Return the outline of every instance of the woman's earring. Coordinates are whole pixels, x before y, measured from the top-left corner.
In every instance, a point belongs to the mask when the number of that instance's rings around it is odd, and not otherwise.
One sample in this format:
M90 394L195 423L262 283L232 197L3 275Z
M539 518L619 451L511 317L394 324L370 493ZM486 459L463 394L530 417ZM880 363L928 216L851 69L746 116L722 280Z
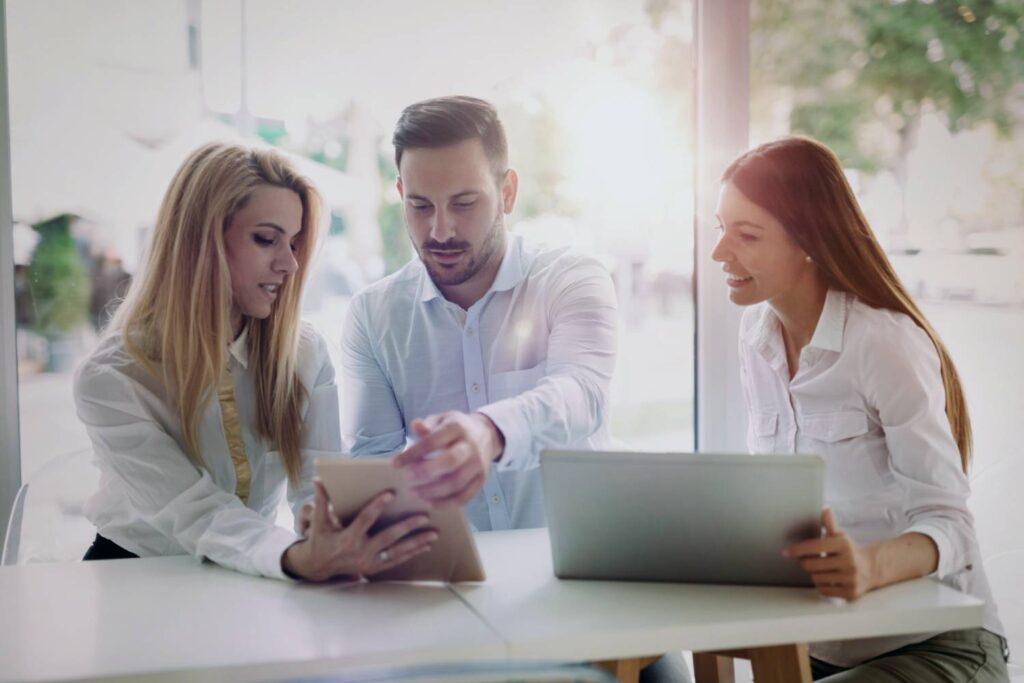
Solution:
M806 255L804 261L809 264L813 264L815 262L814 261L810 255Z

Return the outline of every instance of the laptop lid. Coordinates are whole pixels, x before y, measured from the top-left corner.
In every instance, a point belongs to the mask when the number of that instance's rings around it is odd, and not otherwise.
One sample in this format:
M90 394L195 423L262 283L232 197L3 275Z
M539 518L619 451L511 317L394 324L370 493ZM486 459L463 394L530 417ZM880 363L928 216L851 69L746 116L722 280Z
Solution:
M723 454L598 452L550 450L542 452L541 465L555 574L560 578L811 586L810 579L795 560L781 555L784 546L820 535L824 463L818 455L762 456Z

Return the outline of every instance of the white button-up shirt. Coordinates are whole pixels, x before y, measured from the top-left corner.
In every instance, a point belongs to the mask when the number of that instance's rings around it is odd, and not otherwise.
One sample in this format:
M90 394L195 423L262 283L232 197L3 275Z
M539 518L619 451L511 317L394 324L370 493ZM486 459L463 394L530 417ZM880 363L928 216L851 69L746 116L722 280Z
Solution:
M740 335L741 376L749 412L748 449L754 453L813 453L825 457L825 501L835 512L839 524L857 543L866 544L916 531L933 539L940 557L934 576L944 583L987 601L983 627L1003 635L983 567L967 502L969 486L945 412L945 396L938 355L928 335L904 314L870 307L848 294L830 290L811 342L801 351L797 373L791 381L779 318L766 303L745 310ZM931 637L934 633L810 645L813 656L840 666L851 666L899 647Z
M202 415L198 429L198 447L206 466L198 469L185 455L183 431L162 384L125 351L120 333L107 336L76 373L74 392L78 414L90 436L101 477L99 489L85 505L85 513L103 536L141 557L186 554L205 558L245 573L284 578L280 556L299 536L292 531L275 525L275 513L286 487L287 477L276 447L256 434L253 377L247 365L244 333L230 347L229 363L244 446L252 475L247 505L235 494L236 475L223 425L221 407L215 394ZM297 517L300 506L312 498L313 460L317 457L339 457L341 452L337 384L324 339L310 327L302 326L296 373L309 394L303 408L303 436L301 486L287 486L288 499Z
M488 415L505 437L505 452L493 466L481 492L465 506L468 520L479 531L543 526L545 522L540 486L539 451L547 447L598 449L607 446L607 405L616 352L617 324L615 293L608 271L595 260L564 249L546 250L525 244L521 238L510 234L506 251L492 287L468 311L445 299L418 258L356 295L347 314L342 343L343 385L342 428L344 440L355 456L391 454L406 445L411 420L446 411L479 412Z

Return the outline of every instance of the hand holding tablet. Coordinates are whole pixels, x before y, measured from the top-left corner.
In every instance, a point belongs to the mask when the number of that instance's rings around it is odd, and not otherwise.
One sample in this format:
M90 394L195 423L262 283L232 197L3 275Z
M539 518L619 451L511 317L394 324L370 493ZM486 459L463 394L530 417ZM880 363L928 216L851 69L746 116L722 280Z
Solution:
M373 581L411 581L415 580L457 582L484 580L485 576L472 536L461 508L454 506L436 508L415 493L408 478L387 459L365 459L317 460L315 464L316 473L333 507L334 514L345 528L356 523L362 510L384 492L393 491L393 498L382 504L383 509L368 530L368 536L374 540L377 534L389 533L387 529L397 522L416 525L412 520L425 516L429 520L425 526L413 526L408 536L378 551L378 558L389 564L387 569L365 577ZM416 554L396 566L392 566L392 546L407 555L402 544L415 541L416 535L437 534L428 552ZM389 553L386 562L380 553Z

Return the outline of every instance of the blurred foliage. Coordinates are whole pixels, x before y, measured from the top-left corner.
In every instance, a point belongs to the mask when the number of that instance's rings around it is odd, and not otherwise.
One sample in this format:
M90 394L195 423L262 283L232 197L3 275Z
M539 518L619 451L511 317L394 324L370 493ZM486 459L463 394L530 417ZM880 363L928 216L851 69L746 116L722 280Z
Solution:
M28 283L35 309L34 323L35 331L50 339L71 331L88 321L90 294L90 279L70 232L72 216L65 214L32 226L40 235L40 239L33 252L28 271Z
M393 157L382 152L378 156L378 167L382 189L380 205L377 214L381 235L385 275L395 272L409 261L412 255L411 244L406 230L401 202L393 202L388 200L398 176Z
M565 165L569 153L566 142L566 138L552 107L544 102L537 102L528 109L518 103L511 103L502 109L502 120L507 132L510 148L510 165L519 171L519 186L516 213L519 219L526 219L545 214L572 216L578 215L578 207L565 197L563 186L567 172Z
M409 261L412 255L411 244L405 228L402 212L402 204L389 202L385 200L380 205L377 216L381 232L385 275L395 272Z
M822 0L756 0L753 5L751 40L752 84L755 89L778 88L793 94L792 131L812 135L833 147L847 166L868 170L899 165L907 144L884 159L877 149L867 149L858 142L858 129L867 122L881 120L903 139L912 134L923 109L932 107L945 113L951 132L991 122L1001 134L1008 134L1019 114L1024 71L1024 3L1019 0L978 0L970 3L945 0L847 0L841 3Z

